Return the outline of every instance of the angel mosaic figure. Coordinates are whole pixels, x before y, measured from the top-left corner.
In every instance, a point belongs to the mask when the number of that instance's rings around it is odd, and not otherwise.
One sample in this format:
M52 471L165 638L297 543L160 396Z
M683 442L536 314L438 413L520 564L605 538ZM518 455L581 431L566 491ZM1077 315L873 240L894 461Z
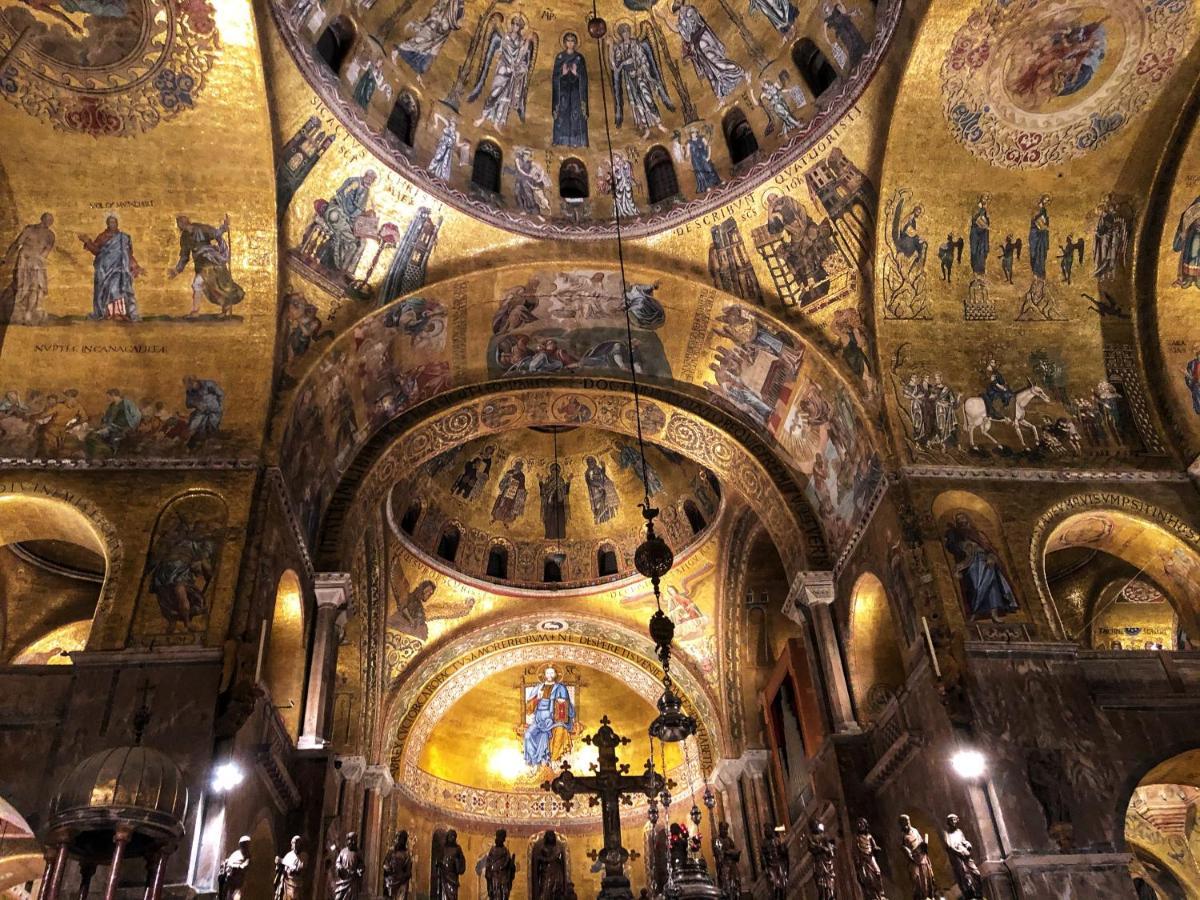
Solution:
M807 105L807 99L801 87L789 85L790 77L786 70L780 70L777 81L765 78L760 86L759 94L763 107L766 111L770 120L766 133L772 133L777 121L784 137L792 130L801 129L801 124L794 114L792 106L801 107Z
M490 90L484 102L481 114L474 122L477 127L485 121L491 121L499 130L504 127L511 111L515 110L520 120L524 122L529 79L537 55L538 41L537 33L531 30L526 34L527 20L520 14L512 16L506 32L500 30L500 20L493 26L476 83L468 97L468 101L475 101L481 94L490 69L495 61Z
M1062 279L1067 285L1071 284L1074 264L1077 255L1079 264L1083 264L1085 242L1082 237L1075 239L1073 234L1068 234L1065 244L1059 247L1059 253L1058 260Z
M742 81L750 82L750 74L730 58L724 44L702 15L698 8L685 0L673 0L670 9L676 16L675 22L667 21L667 26L680 36L684 58L690 60L699 78L707 82L718 100L723 100L733 92Z
M425 73L437 57L452 32L460 28L465 9L465 0L434 0L429 12L424 19L410 21L405 27L405 32L412 36L396 45L392 54L407 63L419 76Z
M761 12L780 33L787 33L791 28L797 16L797 8L788 0L749 0L749 13Z
M653 127L665 131L658 105L659 100L670 112L675 110L666 89L652 39L649 23L643 23L638 35L634 36L629 22L622 22L617 25L617 40L610 45L609 56L611 65L615 123L619 128L623 123L627 103L634 126L645 138Z

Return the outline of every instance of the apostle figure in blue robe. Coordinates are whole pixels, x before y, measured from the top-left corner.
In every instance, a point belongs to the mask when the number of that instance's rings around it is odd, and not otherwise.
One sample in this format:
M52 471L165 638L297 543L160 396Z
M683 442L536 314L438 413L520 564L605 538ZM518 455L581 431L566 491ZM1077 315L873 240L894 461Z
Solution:
M578 39L576 33L568 32L563 37L563 50L555 57L552 73L553 144L557 146L588 147L588 81L586 59L577 49Z
M958 511L944 537L945 547L954 560L954 570L959 580L968 615L972 619L987 617L998 622L1001 615L1018 612L1018 604L998 553L986 535L973 524L966 512Z
M93 239L83 234L77 235L85 249L94 256L93 309L89 319L112 319L120 321L137 321L139 317L134 288L134 279L143 272L134 256L132 239L129 234L120 231L117 216L111 215L106 218L106 229Z
M556 669L551 666L544 669L542 683L525 688L526 714L532 718L528 721L524 737L524 756L526 764L532 767L549 766L570 754L572 737L576 729L575 709L567 687L559 681Z
M1042 195L1034 212L1030 223L1028 255L1031 269L1035 278L1044 279L1046 272L1046 264L1050 242L1050 220L1047 207L1050 199L1048 195Z

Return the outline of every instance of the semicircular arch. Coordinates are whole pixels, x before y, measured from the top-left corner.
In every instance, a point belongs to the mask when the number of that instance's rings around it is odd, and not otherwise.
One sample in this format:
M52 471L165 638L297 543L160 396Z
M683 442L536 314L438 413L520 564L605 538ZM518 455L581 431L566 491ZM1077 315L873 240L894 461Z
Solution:
M550 262L509 267L443 282L378 309L332 343L302 379L283 418L281 457L311 541L331 500L344 510L362 477L403 433L452 403L490 392L494 405L478 412L499 426L505 418L505 397L522 388L598 386L615 397L630 390L624 312L619 273L614 268ZM795 501L805 494L821 525L830 558L846 552L883 479L873 422L851 382L814 341L737 298L660 271L634 269L629 274L635 358L644 395L695 411L691 419L711 421L748 450ZM326 528L321 552L332 545Z
M1128 562L1161 587L1172 601L1188 633L1196 633L1200 620L1200 607L1183 602L1200 596L1200 533L1166 510L1130 495L1113 492L1095 492L1066 498L1048 509L1033 527L1030 543L1032 575L1042 602L1059 636L1069 638L1049 584L1046 568L1046 556L1054 551L1075 547L1096 549Z

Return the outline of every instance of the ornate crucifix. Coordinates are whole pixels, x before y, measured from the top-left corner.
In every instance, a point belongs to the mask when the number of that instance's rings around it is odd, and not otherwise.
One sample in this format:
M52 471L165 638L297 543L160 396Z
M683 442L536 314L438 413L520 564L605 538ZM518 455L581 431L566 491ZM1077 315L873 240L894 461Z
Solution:
M562 772L553 781L543 783L542 787L560 797L569 810L576 795L589 794L589 806L601 805L604 846L602 853L605 871L598 900L633 900L629 878L624 873L624 864L630 855L621 844L620 804L632 805L631 793L654 797L665 788L664 777L653 770L652 764L648 759L643 775L629 776L630 766L617 761L616 748L630 742L628 738L616 735L606 715L601 721L601 726L594 735L586 736L583 741L598 747L599 762L591 765L592 776L576 776L571 770L568 762L563 761Z

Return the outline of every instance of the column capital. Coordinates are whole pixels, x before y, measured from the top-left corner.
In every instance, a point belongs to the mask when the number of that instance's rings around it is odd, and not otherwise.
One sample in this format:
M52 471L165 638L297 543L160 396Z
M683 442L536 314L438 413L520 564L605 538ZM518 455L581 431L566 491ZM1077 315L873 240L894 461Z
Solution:
M352 581L348 572L321 572L315 574L314 583L314 592L318 607L330 607L338 609L348 606L352 598L353 590Z
M349 783L357 783L363 779L368 767L364 756L344 756L340 755L335 757L335 767L343 780Z
M373 765L366 768L362 778L363 783L365 788L378 793L382 797L388 797L394 788L394 780L389 768L385 765Z
M782 607L782 612L788 617L799 623L803 623L803 615L800 611L800 606L809 607L832 604L836 597L834 574L831 570L811 570L798 572L793 579L787 596Z
M754 749L745 751L740 759L743 765L744 770L753 776L760 776L767 773L771 756L770 750L764 749Z
M728 787L736 784L745 768L745 758L722 758L717 763L710 775L710 780L719 787Z

